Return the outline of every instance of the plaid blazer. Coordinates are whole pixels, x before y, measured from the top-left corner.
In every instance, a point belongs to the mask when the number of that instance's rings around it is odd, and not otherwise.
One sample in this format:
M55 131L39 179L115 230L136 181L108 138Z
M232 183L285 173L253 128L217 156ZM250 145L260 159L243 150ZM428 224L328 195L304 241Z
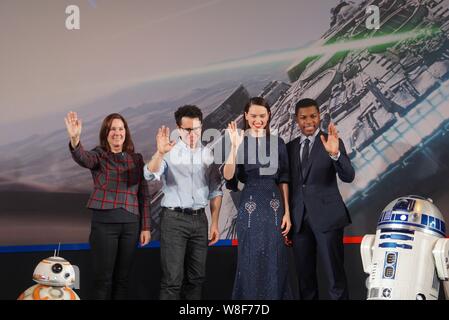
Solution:
M88 201L87 207L94 209L107 209L122 208L140 217L141 223L141 230L150 230L150 198L147 183L143 176L144 161L141 153L134 153L130 154L125 152L119 153L113 153L97 147L90 151L86 151L80 142L74 150L69 143L69 147L74 161L83 167L90 169L94 184L94 188Z

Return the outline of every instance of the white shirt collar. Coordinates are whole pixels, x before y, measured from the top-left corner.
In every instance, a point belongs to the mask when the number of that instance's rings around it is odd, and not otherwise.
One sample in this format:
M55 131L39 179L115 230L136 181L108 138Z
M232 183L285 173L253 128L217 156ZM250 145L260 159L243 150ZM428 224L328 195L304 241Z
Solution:
M301 133L300 137L300 141L301 145L306 139L309 139L311 143L313 143L316 137L320 131L320 128L317 128L313 135L309 136L307 136Z

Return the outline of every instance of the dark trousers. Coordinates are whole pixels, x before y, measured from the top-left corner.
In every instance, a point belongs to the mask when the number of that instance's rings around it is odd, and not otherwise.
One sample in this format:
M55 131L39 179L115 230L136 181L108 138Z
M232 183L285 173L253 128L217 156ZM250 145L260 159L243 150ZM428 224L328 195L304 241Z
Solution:
M92 221L91 230L89 241L91 248L94 276L94 288L91 295L91 299L102 300L110 299L117 300L127 299L127 294L129 273L135 256L137 243L139 236L139 223L104 223Z
M162 277L161 279L160 296L160 300L174 300L179 299L196 300L201 299L202 287L205 277L206 260L208 247L208 222L205 214L191 215L174 211L164 208L161 214L161 233L160 246Z
M316 231L310 224L307 215L305 215L301 229L298 233L293 234L292 238L293 242L300 295L300 299L307 300L313 300L318 299L318 286L316 270L317 260L317 250L323 262L324 274L329 286L329 297L333 300L344 300L348 299L348 293L346 276L344 268L344 259L343 228L324 232Z

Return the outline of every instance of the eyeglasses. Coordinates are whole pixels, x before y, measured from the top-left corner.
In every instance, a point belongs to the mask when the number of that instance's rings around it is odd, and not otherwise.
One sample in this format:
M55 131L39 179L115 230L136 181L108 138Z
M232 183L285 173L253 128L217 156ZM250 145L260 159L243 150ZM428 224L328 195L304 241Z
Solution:
M201 130L202 126L198 126L200 127L190 128L185 128L179 127L182 131L188 134L191 134L189 133L193 132L197 134L201 132Z

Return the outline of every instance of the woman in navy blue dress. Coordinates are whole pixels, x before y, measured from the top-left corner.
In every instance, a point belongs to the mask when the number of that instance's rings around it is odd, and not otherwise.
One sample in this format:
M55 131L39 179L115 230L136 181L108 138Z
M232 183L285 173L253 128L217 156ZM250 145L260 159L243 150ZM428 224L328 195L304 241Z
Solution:
M282 139L269 133L270 108L267 102L262 98L257 97L251 99L245 107L245 132L237 129L235 122L231 122L228 127L232 147L223 171L224 177L227 181L227 187L237 192L238 181L245 184L241 194L236 225L238 244L238 260L232 299L276 300L293 298L288 280L288 250L284 243L284 238L288 233L291 226L288 204L288 184L289 178L287 149Z

